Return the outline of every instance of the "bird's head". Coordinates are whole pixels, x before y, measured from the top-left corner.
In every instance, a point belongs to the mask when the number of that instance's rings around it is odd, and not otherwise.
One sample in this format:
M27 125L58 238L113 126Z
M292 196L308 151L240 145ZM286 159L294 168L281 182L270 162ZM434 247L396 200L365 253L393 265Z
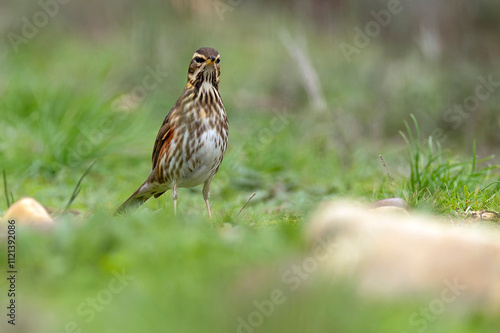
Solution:
M203 82L209 83L218 88L220 72L220 55L215 49L206 47L202 47L195 52L190 63L188 71L188 84L199 87Z

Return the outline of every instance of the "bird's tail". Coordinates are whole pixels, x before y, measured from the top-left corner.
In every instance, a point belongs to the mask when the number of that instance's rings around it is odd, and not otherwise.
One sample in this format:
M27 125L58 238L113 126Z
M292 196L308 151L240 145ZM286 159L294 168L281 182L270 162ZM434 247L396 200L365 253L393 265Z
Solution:
M116 210L115 215L117 215L125 213L129 211L137 208L140 206L149 199L152 195L152 193L148 192L142 192L140 191L144 188L142 187L148 182L146 181Z

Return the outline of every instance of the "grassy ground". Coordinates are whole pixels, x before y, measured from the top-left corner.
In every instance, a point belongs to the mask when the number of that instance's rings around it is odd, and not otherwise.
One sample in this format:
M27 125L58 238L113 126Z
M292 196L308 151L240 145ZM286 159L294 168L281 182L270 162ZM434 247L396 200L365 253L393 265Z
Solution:
M269 298L279 276L276 269L304 254L303 225L321 200L347 197L369 202L394 195L378 155L382 154L389 167L397 196L405 198L413 208L447 215L474 210L500 211L498 159L480 160L498 151L498 92L482 103L477 113L467 115L456 129L442 120L441 113L473 92L479 76L498 75L498 65L456 57L439 62L426 60L414 47L396 56L378 39L348 64L337 46L340 41L350 41L352 33L319 29L301 15L245 3L225 13L223 18L202 19L185 15L169 15L165 18L149 3L128 16L97 14L95 22L70 20L80 8L73 3L15 51L7 39L3 39L0 73L0 168L6 172L9 190L15 199L30 195L51 209L64 209L81 175L94 163L82 184L82 190L71 206L80 216L63 215L50 235L19 229L18 264L20 268L18 332L253 332L418 332L422 327L409 324L409 317L429 299L412 299L390 304L360 300L347 284L314 284L285 294L283 302L256 327L244 328L257 304ZM200 46L214 46L222 55L221 91L230 123L230 142L227 154L211 188L212 221L207 218L200 188L179 191L178 216L173 216L170 194L149 202L130 216L113 217L112 213L149 175L152 144L162 120L183 89L190 56ZM298 68L281 41L286 29L294 36L299 32L306 39L311 62L317 70L327 105L325 110L314 110L302 84ZM493 332L499 322L476 315L456 317L448 312L425 324L425 332ZM23 29L18 17L33 15L40 8L14 8L6 15L13 25L2 25L3 35ZM156 88L144 90L143 79L155 71ZM240 215L239 210L253 193L257 193ZM0 210L6 211L7 199L1 195ZM2 259L0 266L4 272L7 264Z

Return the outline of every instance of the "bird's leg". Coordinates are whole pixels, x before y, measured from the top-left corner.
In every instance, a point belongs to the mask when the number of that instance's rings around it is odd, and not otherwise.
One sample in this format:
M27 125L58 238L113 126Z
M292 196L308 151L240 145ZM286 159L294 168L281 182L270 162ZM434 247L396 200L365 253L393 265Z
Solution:
M209 198L205 199L205 201L208 213L210 219L212 218L208 199Z
M172 195L174 206L174 212L175 216L176 214L177 208L176 210L178 194L177 193L177 185L174 181L172 188Z
M210 185L212 177L205 181L203 189L203 195L206 205L208 213L210 219L212 218L209 203L210 189Z

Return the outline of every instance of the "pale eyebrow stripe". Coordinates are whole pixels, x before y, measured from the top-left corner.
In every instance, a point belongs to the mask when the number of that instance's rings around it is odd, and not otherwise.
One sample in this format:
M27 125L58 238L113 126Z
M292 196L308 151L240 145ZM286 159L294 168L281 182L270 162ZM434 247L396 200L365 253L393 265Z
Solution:
M200 57L206 60L206 57L204 55L197 53L196 52L193 56L193 58L198 57Z

